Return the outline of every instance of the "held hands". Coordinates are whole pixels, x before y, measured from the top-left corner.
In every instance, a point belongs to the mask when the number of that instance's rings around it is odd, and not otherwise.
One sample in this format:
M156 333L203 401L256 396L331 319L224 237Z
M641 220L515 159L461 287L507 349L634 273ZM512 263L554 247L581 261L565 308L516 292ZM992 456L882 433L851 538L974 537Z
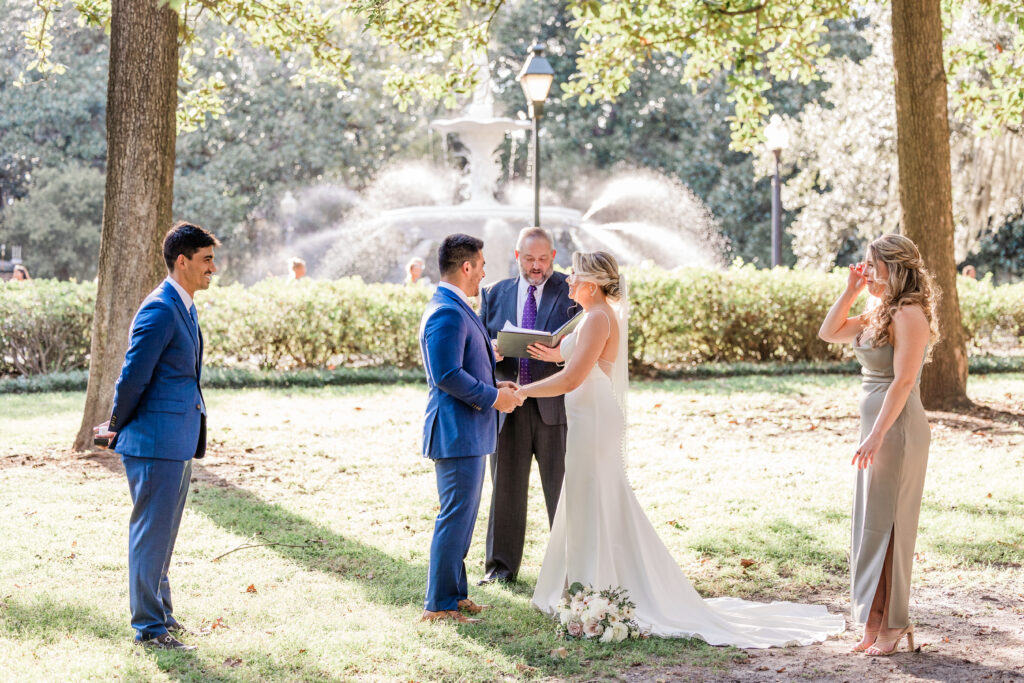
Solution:
M109 421L108 421L93 428L94 438L94 444L98 447L104 449L108 448L116 433L109 430ZM96 441L106 439L106 443L99 443Z
M864 469L873 463L875 457L881 445L882 439L873 432L860 444L851 463L857 466L858 469Z
M497 383L498 391L498 396L493 407L502 412L510 413L517 407L522 406L523 400L517 397L517 391L520 390L519 386L513 382L507 381Z
M515 393L515 396L520 400L520 404L525 401L526 398L528 398L527 391L527 387L519 387Z
M535 343L528 346L527 349L531 357L537 360L554 363L560 363L564 360L560 352L560 344L554 347L550 347L539 343Z
M866 262L860 262L849 266L849 273L847 287L847 291L858 294L867 286L867 280L865 276Z

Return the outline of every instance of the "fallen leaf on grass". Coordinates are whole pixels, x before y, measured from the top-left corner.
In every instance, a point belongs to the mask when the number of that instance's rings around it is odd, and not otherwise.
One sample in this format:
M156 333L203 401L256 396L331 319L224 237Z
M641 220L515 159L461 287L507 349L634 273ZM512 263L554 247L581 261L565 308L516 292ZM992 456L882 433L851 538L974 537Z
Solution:
M751 559L745 559L745 558L740 561L741 566L745 569L757 565L757 562Z
M782 673L786 671L786 667L782 667L782 668L776 670L777 673Z
M237 667L242 664L242 660L237 658L232 658L230 657L224 660L224 665L232 668Z
M223 617L218 617L213 621L209 627L211 631L218 628L225 629L229 628L223 621Z
M522 672L532 672L536 670L535 668L524 664L520 662L516 664L517 671Z
M946 643L950 643L950 639L947 635L942 638L942 642Z
M245 592L248 593L257 593L257 590L254 584L250 584L246 589Z
M569 651L564 647L560 647L562 648L552 649L549 654L552 658L563 659L567 657Z

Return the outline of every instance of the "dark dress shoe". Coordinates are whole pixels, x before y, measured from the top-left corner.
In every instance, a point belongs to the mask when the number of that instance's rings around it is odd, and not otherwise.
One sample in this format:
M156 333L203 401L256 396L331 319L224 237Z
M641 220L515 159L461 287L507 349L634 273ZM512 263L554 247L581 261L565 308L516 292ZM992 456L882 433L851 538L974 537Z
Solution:
M466 617L457 610L433 611L429 611L425 610L421 617L421 621L429 621L433 622L438 621L451 620L465 624L472 624L479 623L483 620Z
M490 605L479 605L468 599L458 601L458 610L472 614L478 614L488 609L492 609Z
M165 626L168 632L175 635L180 635L182 634L196 636L204 636L209 635L211 631L208 629L204 629L197 631L187 627L178 622L174 622Z
M515 578L504 575L499 575L495 574L484 578L478 581L477 585L482 586L494 583L505 585L511 584L515 582Z
M177 650L186 651L195 650L197 646L191 645L187 645L179 641L169 633L166 633L144 640L136 640L136 644L156 649L167 650Z

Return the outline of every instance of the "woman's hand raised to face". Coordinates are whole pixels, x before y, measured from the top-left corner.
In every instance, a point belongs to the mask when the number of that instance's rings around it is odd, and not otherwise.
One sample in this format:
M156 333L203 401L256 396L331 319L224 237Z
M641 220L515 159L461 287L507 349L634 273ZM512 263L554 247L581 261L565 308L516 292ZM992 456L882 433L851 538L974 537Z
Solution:
M848 291L859 293L867 286L867 280L865 275L865 271L867 266L866 262L860 262L849 266L849 273L847 287Z

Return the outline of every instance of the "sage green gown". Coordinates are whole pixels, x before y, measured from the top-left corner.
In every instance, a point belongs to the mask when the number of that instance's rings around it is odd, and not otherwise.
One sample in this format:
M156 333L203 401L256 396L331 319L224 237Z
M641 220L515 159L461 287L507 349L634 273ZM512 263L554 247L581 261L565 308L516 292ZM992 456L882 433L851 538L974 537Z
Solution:
M903 628L908 625L909 589L930 441L930 430L920 397L920 372L903 410L886 435L872 465L857 471L852 520L851 567L851 602L854 621L858 624L866 623L878 584L891 534L894 538L890 600L888 612L888 628ZM854 344L854 352L862 367L862 390L860 402L861 441L869 435L880 412L886 393L894 378L893 347L887 343L875 348Z

